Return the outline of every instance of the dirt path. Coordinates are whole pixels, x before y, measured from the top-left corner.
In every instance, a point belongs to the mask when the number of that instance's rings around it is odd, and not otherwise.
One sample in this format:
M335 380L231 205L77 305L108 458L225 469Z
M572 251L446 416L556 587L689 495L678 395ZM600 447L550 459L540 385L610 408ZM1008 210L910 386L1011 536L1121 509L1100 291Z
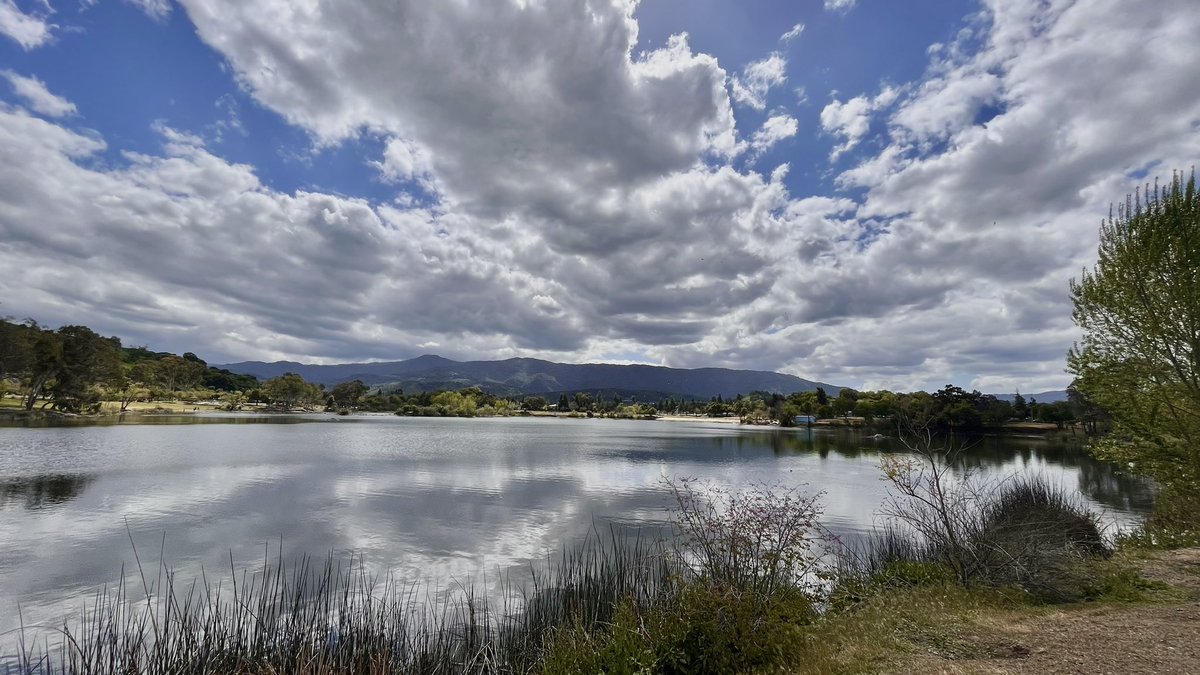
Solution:
M1164 582L1183 593L1181 600L1155 605L1109 605L1090 607L1068 607L1039 614L1017 613L990 616L978 623L979 640L990 645L994 657L951 660L931 656L921 658L911 671L915 673L982 673L1193 674L1200 673L1200 548L1157 553L1139 565L1147 578Z

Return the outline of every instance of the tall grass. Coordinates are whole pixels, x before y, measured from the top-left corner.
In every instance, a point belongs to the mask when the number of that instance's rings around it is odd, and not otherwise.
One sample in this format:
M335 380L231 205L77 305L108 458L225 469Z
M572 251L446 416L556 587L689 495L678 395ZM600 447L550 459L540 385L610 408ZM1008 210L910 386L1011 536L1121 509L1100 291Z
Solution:
M77 619L55 629L24 627L19 634L18 672L31 674L306 673L521 673L534 670L543 649L543 636L560 625L591 625L611 620L617 598L635 598L648 606L665 593L670 579L669 560L658 545L638 539L630 542L611 531L607 537L595 533L535 573L530 584L501 583L499 607L495 607L470 584L451 594L433 594L421 586L371 574L359 559L301 558L291 565L281 558L254 572L243 571L227 583L212 584L204 577L182 586L170 571L161 566L152 582L139 572L133 583L143 585L144 600L136 600L124 583L111 592L101 591Z
M821 607L837 610L841 601L897 584L1020 585L1048 599L1067 599L1081 583L1074 561L1108 551L1094 518L1068 495L1038 479L1019 479L965 501L942 489L943 505L967 505L951 518L931 507L910 512L935 522L903 522L844 550L834 570L822 562L817 543L819 507L815 497L758 486L739 493L685 480L666 483L676 498L675 537L666 542L593 531L584 542L533 568L526 584L501 578L498 591L482 593L469 583L445 593L370 572L360 559L301 558L291 564L280 559L211 584L206 576L183 584L163 565L149 579L138 564L133 584L97 594L87 610L58 629L27 627L19 631L18 672L26 675L88 674L461 673L734 673L779 668L803 658L813 622L821 620ZM963 529L939 536L937 527L944 522ZM830 586L813 582L833 579L833 597L824 597ZM907 482L919 496L922 483L913 478Z

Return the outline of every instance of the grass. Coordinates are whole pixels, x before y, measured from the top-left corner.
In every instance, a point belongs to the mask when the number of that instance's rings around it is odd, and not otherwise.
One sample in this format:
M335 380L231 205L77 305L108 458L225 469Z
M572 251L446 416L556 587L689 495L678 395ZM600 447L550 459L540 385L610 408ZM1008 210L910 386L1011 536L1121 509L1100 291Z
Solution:
M470 584L440 595L390 577L374 577L356 560L302 559L291 565L279 560L212 585L205 577L183 585L162 567L150 579L137 570L134 594L124 587L98 595L88 611L63 628L23 630L19 672L31 674L288 673L739 673L748 672L849 673L902 671L921 658L968 659L1012 656L1015 646L996 626L1047 612L1046 598L1018 580L962 583L936 546L919 543L899 530L883 530L853 551L844 551L834 569L819 568L809 550L818 510L814 498L757 488L733 495L684 481L672 484L680 508L673 518L680 532L668 543L598 533L536 569L529 584L500 583L500 591L483 596ZM1129 557L1080 554L1076 578L1084 580L1079 597L1093 603L1147 603L1171 597L1169 589L1142 577ZM1045 514L1067 504L1033 483L1015 483L981 507L981 523L1063 522ZM831 586L812 585L813 574L833 579ZM1041 528L1016 528L1042 542Z
M652 605L665 590L670 576L659 548L638 540L627 544L614 535L606 542L596 535L539 572L528 587L502 586L503 605L494 608L470 586L440 599L415 585L369 575L357 561L301 559L292 566L280 559L253 573L244 571L229 583L212 585L204 578L183 586L163 567L149 580L139 572L135 584L147 600L136 600L125 586L98 595L90 608L71 624L58 629L22 630L20 672L44 674L174 673L531 672L541 655L544 636L559 626L590 626L611 620L617 607L612 598L625 598Z

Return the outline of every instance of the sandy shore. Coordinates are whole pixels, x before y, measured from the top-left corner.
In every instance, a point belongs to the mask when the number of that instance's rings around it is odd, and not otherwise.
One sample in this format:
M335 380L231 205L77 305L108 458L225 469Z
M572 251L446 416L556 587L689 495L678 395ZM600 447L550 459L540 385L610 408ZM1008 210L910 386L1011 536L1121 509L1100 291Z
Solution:
M690 422L720 424L731 424L736 425L741 423L739 417L712 417L690 416L664 415L660 415L655 418L660 421L681 422Z

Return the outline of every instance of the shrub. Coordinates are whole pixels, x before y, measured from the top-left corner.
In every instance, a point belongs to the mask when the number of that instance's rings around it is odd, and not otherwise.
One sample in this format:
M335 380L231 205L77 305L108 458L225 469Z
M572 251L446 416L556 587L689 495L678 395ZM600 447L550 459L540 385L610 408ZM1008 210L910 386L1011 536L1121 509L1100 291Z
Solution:
M935 447L930 433L917 433L904 439L910 451L906 456L885 458L881 467L894 488L884 513L922 542L914 546L900 545L894 531L876 544L875 558L867 557L865 570L872 572L897 560L921 563L935 561L949 569L960 584L1018 585L1041 599L1056 602L1083 599L1090 576L1084 561L1111 553L1099 529L1097 517L1065 491L1038 477L1019 477L997 484L982 484L970 472L953 470L963 445Z

